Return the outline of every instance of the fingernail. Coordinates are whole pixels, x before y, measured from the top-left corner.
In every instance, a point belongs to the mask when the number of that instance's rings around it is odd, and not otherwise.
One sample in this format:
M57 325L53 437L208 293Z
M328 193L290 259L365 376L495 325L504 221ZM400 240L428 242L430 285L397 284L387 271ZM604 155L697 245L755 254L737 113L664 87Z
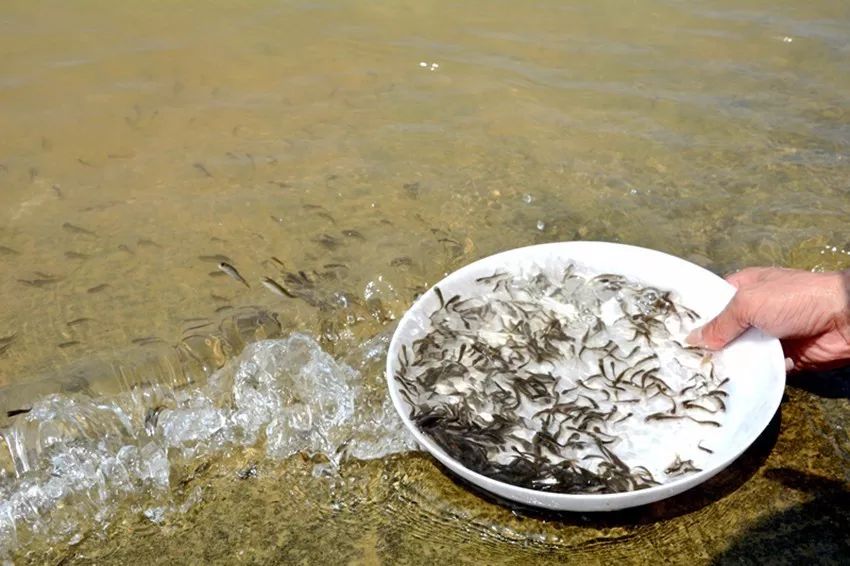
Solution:
M792 359L790 358L785 358L785 366L786 372L790 372L794 367L794 363Z
M695 329L686 337L686 342L691 345L698 346L703 345L702 327Z

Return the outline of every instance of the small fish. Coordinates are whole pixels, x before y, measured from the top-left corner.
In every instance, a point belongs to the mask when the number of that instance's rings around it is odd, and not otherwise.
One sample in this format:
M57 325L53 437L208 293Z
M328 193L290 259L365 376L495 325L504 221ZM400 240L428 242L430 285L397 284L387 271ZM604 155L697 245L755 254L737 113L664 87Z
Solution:
M70 340L72 341L68 341L57 344L57 347L62 349L74 346L79 344L81 343L77 340Z
M121 244L117 246L118 250L123 251L131 255L135 255L133 251L126 245L125 244Z
M61 185L55 184L52 185L52 190L53 190L57 197L61 199L64 196L60 186Z
M162 246L152 240L143 238L137 240L137 244L140 246L149 247L162 248Z
M0 346L4 346L9 344L13 342L16 338L17 337L17 333L15 332L11 334L4 337L0 337Z
M223 261L218 264L219 269L235 280L243 283L246 287L250 287L249 283L244 279L234 266L227 262Z
M78 158L77 161L82 165L88 167L93 167L95 166L91 163L87 161L82 159L83 158Z
M18 409L10 410L6 412L8 418L14 417L22 414L26 414L30 412L32 408L28 408L24 409Z
M313 239L313 241L321 245L329 250L334 250L338 248L341 244L339 240L330 235L326 234L322 234L318 237Z
M163 340L157 337L153 336L148 336L146 337L135 338L130 341L134 344L141 345L146 345L158 342L163 342Z
M92 231L73 224L69 222L64 222L62 228L72 233L79 234L91 236L96 236L96 233Z
M38 287L38 288L57 283L60 280L56 278L37 278L35 279L18 279L19 282L32 287Z
M359 231L350 229L342 230L342 234L347 237L360 240L365 242L366 239Z
M106 289L110 287L110 285L106 283L103 283L87 289L87 293L94 294L92 293L97 293Z
M88 259L90 256L84 253L73 251L66 251L64 254L66 258L71 259Z
M213 293L212 292L210 296L214 301L221 302L226 302L230 300L226 297Z
M16 250L9 247L0 245L0 255L21 255L19 254L21 253Z
M185 328L184 328L183 332L185 333L200 329L202 328L209 327L212 323L211 321L208 321L197 324L195 324L189 327Z
M71 327L88 322L92 321L93 319L85 317L80 317L82 318L77 318L66 323L67 326Z
M287 290L282 286L278 283L272 279L268 277L263 277L261 281L263 285L273 293L281 297L296 298L296 296Z
M258 473L256 463L253 463L248 466L238 471L236 475L240 480L244 480L256 477Z
M318 216L324 218L333 224L336 224L336 222L332 215L331 215L327 212L320 211L315 214Z
M194 168L204 174L207 178L212 178L213 176L210 172L205 166L205 165L199 162L197 162L193 164Z

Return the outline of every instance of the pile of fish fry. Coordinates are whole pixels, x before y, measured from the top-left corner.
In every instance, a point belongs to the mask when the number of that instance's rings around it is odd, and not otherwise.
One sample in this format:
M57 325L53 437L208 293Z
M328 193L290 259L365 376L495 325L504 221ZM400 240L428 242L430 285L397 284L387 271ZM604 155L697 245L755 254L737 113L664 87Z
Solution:
M475 293L447 296L436 286L433 290L439 302L424 336L401 348L395 377L414 424L460 464L485 476L521 487L560 493L613 493L647 488L684 474L700 471L693 460L678 457L655 474L634 450L629 435L652 435L652 427L720 428L726 411L728 378L718 377L712 357L701 349L683 344L682 337L699 315L674 301L674 293L645 286L615 274L583 274L572 264L558 274L531 267L519 275L499 271L475 280ZM714 452L699 440L693 450L710 454Z

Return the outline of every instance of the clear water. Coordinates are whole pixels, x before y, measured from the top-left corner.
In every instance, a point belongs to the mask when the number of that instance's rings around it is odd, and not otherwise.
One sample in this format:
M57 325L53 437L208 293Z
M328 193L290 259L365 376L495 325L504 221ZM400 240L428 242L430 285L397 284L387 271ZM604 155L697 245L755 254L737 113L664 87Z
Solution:
M753 263L828 270L850 266L850 157L850 10L835 2L635 2L453 3L257 2L245 7L223 2L136 5L92 0L72 4L7 1L0 10L0 339L0 404L3 410L34 409L2 423L2 526L16 513L15 531L2 527L3 552L19 562L315 562L410 563L469 557L508 561L579 557L588 562L710 559L775 552L783 541L797 554L846 551L846 513L818 501L841 500L846 484L846 399L822 400L792 387L770 450L756 451L701 493L631 515L604 518L515 514L453 483L427 457L402 450L384 406L380 345L415 296L444 274L489 253L533 243L577 239L621 241L668 251L720 273ZM318 385L357 389L354 407L335 407L339 423L289 422L274 442L245 434L283 421L258 412L239 425L235 382L217 387L212 375L234 375L267 337L274 369L287 357L287 378L309 375ZM318 449L331 433L347 438L366 427L360 419L375 419L374 434L337 458ZM285 413L293 402L274 379L253 393ZM219 254L238 269L250 288L218 271ZM260 283L270 276L299 298L279 297ZM160 407L156 425L145 429L145 416ZM306 350L288 358L293 339Z

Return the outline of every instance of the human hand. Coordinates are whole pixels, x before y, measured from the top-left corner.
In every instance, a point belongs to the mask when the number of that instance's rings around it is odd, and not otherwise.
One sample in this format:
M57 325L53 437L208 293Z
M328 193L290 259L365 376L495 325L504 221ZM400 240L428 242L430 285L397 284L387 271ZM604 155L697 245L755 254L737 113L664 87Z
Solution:
M826 369L850 363L850 271L819 273L781 268L747 268L726 278L738 290L731 301L717 317L704 326L693 331L688 337L688 342L711 349L721 349L749 328L754 327L780 339L786 358L786 370Z

